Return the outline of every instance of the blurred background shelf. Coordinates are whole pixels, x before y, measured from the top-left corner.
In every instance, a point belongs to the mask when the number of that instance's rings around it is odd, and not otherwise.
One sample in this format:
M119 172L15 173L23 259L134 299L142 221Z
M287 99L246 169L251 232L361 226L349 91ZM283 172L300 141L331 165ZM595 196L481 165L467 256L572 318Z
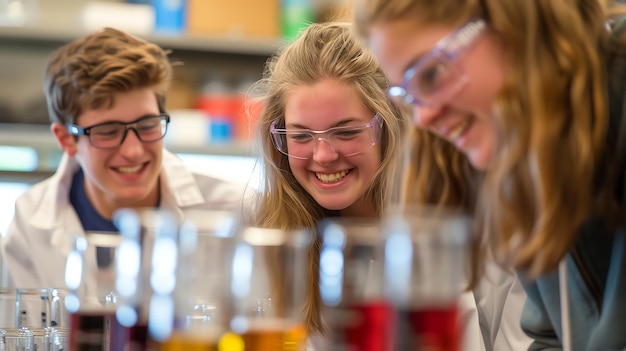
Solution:
M207 114L224 113L207 107L207 102L221 104L224 98L229 99L246 94L253 83L261 78L267 60L293 39L297 32L312 22L347 19L350 0L72 0L0 0L0 96L0 123L48 124L47 111L41 86L46 63L51 53L61 45L107 26L123 30L157 44L170 51L170 59L183 65L175 65L173 81L168 98L168 110L203 109ZM245 141L252 135L240 132L245 129L238 125L232 140ZM243 120L241 113L232 108L230 118L239 122ZM208 151L229 153L230 148L219 147Z
M172 123L165 141L167 149L175 153L193 169L232 181L259 186L261 178L253 142L255 117L259 114L258 101L252 101L249 115L242 113L242 98L262 75L266 61L291 39L298 30L310 23L346 18L348 0L49 0L0 0L0 236L4 233L12 214L15 199L33 184L46 178L54 172L62 154L50 131L47 108L42 88L45 65L51 53L61 45L106 26L120 29L155 43L171 52L170 59L183 65L175 65L173 81L169 91L167 110L172 113ZM166 34L158 24L157 7L167 3L186 3L186 22L182 30ZM18 6L23 10L22 17L13 17ZM229 121L234 124L224 129L224 121Z
M188 35L176 37L150 34L141 37L155 42L165 49L171 50L170 60L182 64L174 66L174 76L168 99L168 110L197 108L198 101L209 93L217 93L229 95L245 94L249 86L260 78L266 61L282 45L280 40L257 38ZM88 32L79 30L47 27L0 27L0 106L0 123L19 123L48 124L47 110L42 88L45 66L50 54L61 45ZM220 87L210 92L205 91L212 85Z
M287 42L282 39L278 39L258 37L249 37L238 35L218 35L185 33L177 35L163 35L153 34L140 36L145 39L168 49L186 51L192 51L200 53L229 54L267 57L273 54ZM82 28L76 28L68 26L30 26L0 27L0 43L11 45L25 46L30 45L45 47L49 46L56 47L93 32Z

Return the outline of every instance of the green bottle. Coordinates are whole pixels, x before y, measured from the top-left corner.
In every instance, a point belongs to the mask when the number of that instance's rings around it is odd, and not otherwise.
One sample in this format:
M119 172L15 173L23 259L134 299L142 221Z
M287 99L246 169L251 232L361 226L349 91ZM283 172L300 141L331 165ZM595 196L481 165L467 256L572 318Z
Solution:
M281 13L281 19L282 37L290 41L296 38L300 32L314 21L314 12L312 2L311 0L282 0Z

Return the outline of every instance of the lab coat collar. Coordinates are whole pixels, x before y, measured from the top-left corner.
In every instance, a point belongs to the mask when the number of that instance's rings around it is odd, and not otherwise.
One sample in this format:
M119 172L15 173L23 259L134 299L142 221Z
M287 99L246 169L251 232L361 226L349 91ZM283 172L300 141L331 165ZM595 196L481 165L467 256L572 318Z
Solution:
M51 239L51 244L59 249L62 254L67 255L73 248L73 242L75 237L84 236L84 230L76 213L69 202L69 194L74 173L78 170L80 166L76 160L64 154L55 174L48 181L50 183L42 197L40 205L33 215L33 228L46 232L52 231Z
M178 208L183 208L202 204L206 202L202 193L193 175L185 165L182 160L167 150L163 150L163 165L160 182L161 186L161 206L174 206Z
M69 202L69 193L73 176L80 166L75 158L64 154L55 174L48 179L50 183L42 197L40 205L34 213L33 218L34 227L43 231L52 231L51 244L65 254L69 253L73 246L73 238L77 236L85 236L85 232L75 211ZM183 218L182 208L203 204L205 200L201 191L195 180L194 176L178 157L163 148L162 170L160 179L161 197L160 208L175 213L178 220Z
M76 160L68 157L64 153L56 172L45 182L49 183L44 192L39 206L33 215L33 227L45 230L49 230L53 228L59 228L64 219L61 212L64 209L68 207L69 201L69 194L74 173L78 170L80 166Z

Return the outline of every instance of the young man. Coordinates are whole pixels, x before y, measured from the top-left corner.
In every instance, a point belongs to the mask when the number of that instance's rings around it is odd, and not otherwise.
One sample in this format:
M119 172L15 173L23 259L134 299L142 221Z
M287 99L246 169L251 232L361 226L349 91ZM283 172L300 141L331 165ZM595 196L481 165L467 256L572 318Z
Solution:
M16 211L2 248L13 285L17 287L64 287L65 262L75 236L84 236L91 231L118 231L111 220L115 210L122 208L158 208L170 211L182 218L184 211L190 209L215 208L233 210L240 204L243 187L192 172L185 167L181 160L163 148L163 139L171 119L165 110L166 93L172 76L172 67L164 50L157 46L114 29L107 29L70 43L57 50L51 57L47 67L44 86L51 122L51 130L64 152L63 158L55 174L47 180L35 185L16 202Z

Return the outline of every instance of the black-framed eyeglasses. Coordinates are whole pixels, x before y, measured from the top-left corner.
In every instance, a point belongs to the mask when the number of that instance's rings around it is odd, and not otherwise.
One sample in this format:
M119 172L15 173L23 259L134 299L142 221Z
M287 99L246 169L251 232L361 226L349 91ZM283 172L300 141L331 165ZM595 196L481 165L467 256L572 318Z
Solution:
M67 129L71 135L79 136L83 135L88 137L90 142L94 147L104 149L110 149L120 146L124 141L129 130L133 131L141 142L146 143L151 143L160 140L165 136L170 119L169 113L160 113L159 115L142 117L130 123L116 122L108 122L83 128L74 124L68 124Z

